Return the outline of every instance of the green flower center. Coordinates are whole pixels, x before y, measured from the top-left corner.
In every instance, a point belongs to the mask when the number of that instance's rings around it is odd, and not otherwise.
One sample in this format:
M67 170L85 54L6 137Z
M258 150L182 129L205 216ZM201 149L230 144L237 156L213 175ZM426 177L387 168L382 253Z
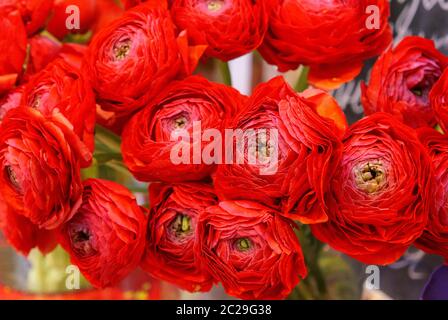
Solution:
M421 97L423 94L423 90L420 88L415 88L410 91L416 96Z
M189 216L182 214L178 214L173 222L171 226L171 228L177 237L180 237L185 236L190 234L192 230L191 222L191 218Z

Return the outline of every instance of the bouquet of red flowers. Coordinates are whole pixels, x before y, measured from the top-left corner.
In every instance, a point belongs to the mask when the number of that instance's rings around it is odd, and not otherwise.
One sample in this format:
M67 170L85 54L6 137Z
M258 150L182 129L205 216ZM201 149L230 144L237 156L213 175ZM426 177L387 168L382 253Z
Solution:
M364 263L386 265L397 261L411 245L448 259L448 177L445 172L448 161L448 138L442 133L448 129L448 58L436 49L432 41L412 35L393 47L389 20L390 8L387 0L358 0L354 1L226 0L117 1L107 0L0 0L0 171L0 227L8 243L25 256L36 247L45 255L59 244L90 284L99 289L116 285L138 267L151 276L191 292L206 292L219 283L229 295L244 299L285 299L301 281L325 292L317 258L324 244ZM300 68L299 80L294 88L281 75L257 85L248 97L232 87L227 62L255 50L281 72ZM357 77L367 60L378 57L368 82L361 85L365 118L349 126L343 111L329 91ZM209 67L220 66L224 82L210 76ZM311 242L318 249L308 250Z

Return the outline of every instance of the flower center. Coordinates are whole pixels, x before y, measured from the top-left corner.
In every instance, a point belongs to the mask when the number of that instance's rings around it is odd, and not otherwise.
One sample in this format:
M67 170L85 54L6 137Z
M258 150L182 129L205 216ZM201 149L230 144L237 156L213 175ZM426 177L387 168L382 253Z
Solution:
M218 11L223 7L224 1L222 0L209 0L207 3L207 9L210 11L214 12Z
M115 45L113 51L114 49L114 54L117 60L121 60L125 59L128 55L130 51L131 45L131 41L129 40L124 40L126 41L122 41L116 44Z
M172 223L171 228L174 233L177 237L184 237L192 233L191 219L189 216L182 214L178 214L175 219Z
M370 194L379 191L386 181L386 177L383 165L381 161L377 160L378 161L369 162L359 168L355 172L355 180L358 188Z
M16 175L11 166L5 166L5 169L6 175L8 178L11 184L16 190L20 190L21 189L20 184L18 180Z
M240 238L236 240L236 246L237 250L241 252L245 252L251 249L252 245L250 239L246 238Z

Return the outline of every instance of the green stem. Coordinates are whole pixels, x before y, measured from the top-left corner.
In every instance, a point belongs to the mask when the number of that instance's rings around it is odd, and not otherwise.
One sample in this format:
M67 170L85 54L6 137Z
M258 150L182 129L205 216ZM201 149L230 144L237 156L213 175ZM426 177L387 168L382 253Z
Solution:
M314 257L309 266L310 272L315 281L318 293L321 298L325 298L327 294L327 286L324 275L319 264L319 260L322 248L321 244L315 249L316 251Z
M93 34L91 30L90 30L84 34L74 34L70 33L65 36L63 40L64 42L80 44L84 44L88 43L91 39Z
M298 92L302 92L306 90L308 87L309 86L308 81L309 67L303 66L303 64L300 68L300 72L299 77L297 81L295 86L295 90Z
M302 281L304 286L309 292L313 296L320 299L325 299L327 295L327 287L324 275L320 267L319 263L319 259L324 245L313 236L310 228L306 225L301 225L298 234L299 240L301 244L304 255L309 272L308 277Z
M221 75L223 79L223 83L229 86L232 86L232 79L230 70L228 62L220 61L222 60L217 60L218 65Z

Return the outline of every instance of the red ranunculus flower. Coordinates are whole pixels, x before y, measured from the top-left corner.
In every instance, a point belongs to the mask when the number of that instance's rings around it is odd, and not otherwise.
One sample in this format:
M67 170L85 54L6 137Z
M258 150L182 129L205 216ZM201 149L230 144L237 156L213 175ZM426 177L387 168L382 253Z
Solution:
M86 58L86 70L90 77L100 105L103 110L112 113L110 118L99 117L100 123L119 132L124 124L132 114L142 107L169 82L189 74L193 71L204 49L200 47L190 48L188 45L185 33L177 35L168 10L161 1L159 4L145 3L128 11L113 23L103 29L95 36L90 45Z
M209 271L217 281L221 281L227 293L233 296L244 299L284 299L298 283L302 279L306 277L307 272L300 245L292 227L292 223L269 209L256 203L247 201L225 201L216 206L209 207L201 217L198 226L199 241L195 248L196 252L202 256Z
M434 167L436 180L435 185L435 190L431 197L435 200L435 205L429 216L429 222L422 236L416 241L416 246L429 253L441 255L448 260L448 173L447 169L448 165L448 137L431 128L422 128L417 132L422 143L426 146L432 160Z
M98 13L97 10L97 0L54 0L54 5L50 19L47 25L47 30L56 37L61 40L69 33L74 33L83 34L89 31L95 22ZM79 7L79 15L80 19L79 24L79 29L69 30L66 26L66 22L70 15L66 12L68 7L73 5Z
M95 98L88 79L79 71L62 59L57 59L46 67L44 70L32 77L25 87L22 99L22 105L30 107L39 110L45 115L52 114L54 109L58 109L67 119L73 127L74 131L91 152L94 150L94 134L96 107ZM88 166L90 162L90 158L88 163L82 162L83 167Z
M414 130L406 126L389 114L377 113L359 121L350 128L345 137L342 163L336 167L336 172L331 182L327 199L329 222L310 226L314 235L334 248L364 263L385 265L395 262L422 233L428 221L428 215L433 204L432 194L433 174L430 160L423 146L419 141Z
M378 55L392 42L392 33L388 21L390 10L389 0L336 0L332 1L322 0L271 0L269 27L263 44L259 50L268 63L277 65L281 72L295 69L301 64L312 67L308 78L312 84L323 89L333 89L343 83L351 80L359 74L363 66L363 61Z
M448 67L444 72L440 78L433 87L430 93L430 102L435 114L435 117L445 133L448 133Z
M27 218L22 215L15 212L8 206L0 196L0 230L2 231L5 238L11 246L24 255L27 256L32 249L37 247L44 254L52 251L57 245L57 230L46 230L40 229L35 225L30 222Z
M122 152L125 163L136 178L142 181L154 181L177 182L200 180L209 176L215 168L214 163L207 163L202 156L210 144L202 141L202 133L208 129L221 131L225 126L226 119L231 118L242 106L246 98L233 88L220 84L210 82L201 76L191 76L182 81L174 82L167 87L143 110L135 115L126 127L123 133ZM180 133L180 140L176 136L176 132ZM195 137L196 132L201 133L199 137Z
M197 232L197 224L200 216L208 206L217 205L217 199L211 186L201 183L185 183L176 185L160 184L151 184L149 188L151 208L148 224L146 249L142 264L142 268L155 277L175 284L185 290L193 292L210 290L213 283L212 278L200 261L200 257L194 249L194 245L201 240Z
M434 126L436 122L434 114L430 104L429 94L434 84L448 65L448 57L444 55L435 48L433 41L418 37L407 37L394 49L390 49L382 54L373 67L369 85L362 84L362 101L365 113L369 115L378 111L392 114L408 125L415 128L425 126Z
M60 243L69 253L73 264L77 265L82 273L89 281L93 285L100 288L115 285L137 267L141 260L145 247L146 225L146 217L141 207L139 207L133 194L124 187L113 182L96 179L89 179L84 182L84 189L82 205L71 220L63 226L60 235Z
M25 61L27 41L27 36L25 28L21 19L20 14L17 10L13 11L8 10L0 4L0 29L2 34L0 38L0 96L2 95L12 88L13 88L22 72L22 68Z
M171 7L174 22L180 30L186 30L190 40L193 44L204 45L208 45L206 55L210 57L215 57L220 59L226 61L239 57L256 49L260 45L267 30L268 10L266 7L266 0L260 0L256 1L248 0L174 0Z
M242 130L243 134L234 138L235 156L232 162L218 166L213 178L216 191L220 199L231 200L249 199L259 202L280 211L287 216L305 223L315 223L327 220L324 197L328 189L329 181L340 158L341 144L338 134L338 130L332 121L319 116L316 110L318 106L314 101L308 100L291 89L281 76L257 87L245 107L230 123L229 128L236 130Z
M81 203L82 188L79 162L83 154L88 154L87 149L81 154L77 152L83 149L82 144L72 130L70 124L61 114L55 111L52 115L45 117L38 111L31 108L19 107L8 112L0 126L0 192L5 202L11 209L27 218L39 228L54 229L70 219Z

